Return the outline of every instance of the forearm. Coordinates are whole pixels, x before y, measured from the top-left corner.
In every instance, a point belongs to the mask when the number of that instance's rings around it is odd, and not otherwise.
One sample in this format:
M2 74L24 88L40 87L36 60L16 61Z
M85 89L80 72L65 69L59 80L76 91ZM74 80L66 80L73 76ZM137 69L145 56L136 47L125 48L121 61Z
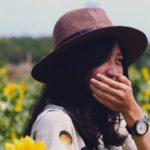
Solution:
M150 150L150 128L147 133L145 135L141 136L132 136L134 140L138 150Z
M124 116L124 117L126 121L128 126L131 127L134 125L137 120L144 118L144 114L140 107L139 107L137 104L135 108L134 106L134 110L130 111L127 116L125 113ZM136 145L138 150L150 150L150 141L149 143L150 137L150 128L147 133L145 135L139 136L132 136L133 139Z

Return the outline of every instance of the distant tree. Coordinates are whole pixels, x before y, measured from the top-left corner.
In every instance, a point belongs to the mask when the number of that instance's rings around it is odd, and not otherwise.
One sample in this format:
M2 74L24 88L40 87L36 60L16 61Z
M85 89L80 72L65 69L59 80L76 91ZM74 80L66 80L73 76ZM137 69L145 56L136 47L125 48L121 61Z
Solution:
M24 37L18 38L15 37L11 38L1 38L0 41L0 64L2 64L6 62L14 63L18 63L26 59L26 56L30 53L31 53L33 61L33 62L37 62L50 52L52 48L52 42L50 37L44 37L36 38L28 37Z
M147 49L140 59L136 62L135 66L140 69L144 66L147 66L149 69L150 71L150 45L148 45Z
M7 62L14 63L18 63L25 60L28 54L31 54L33 63L35 63L42 59L45 56L51 52L52 48L52 38L50 37L41 37L37 38L27 37L22 37L20 38L15 37L11 38L1 38L0 41L0 66L1 66ZM150 68L150 46L149 44L146 51L140 59L133 65L137 66L135 67L140 69L144 66L148 66L146 67Z

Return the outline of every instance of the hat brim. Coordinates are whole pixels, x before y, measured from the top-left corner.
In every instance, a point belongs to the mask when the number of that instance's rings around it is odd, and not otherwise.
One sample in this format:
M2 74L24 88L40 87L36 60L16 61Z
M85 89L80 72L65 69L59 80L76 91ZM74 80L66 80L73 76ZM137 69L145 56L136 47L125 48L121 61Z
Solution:
M93 39L101 39L110 37L118 39L123 45L123 47L125 50L126 55L127 59L127 66L129 66L135 62L144 52L147 46L148 42L146 35L142 32L141 31L134 28L123 26L110 26L112 27L99 28L85 33L75 37L67 41L54 50L54 51L47 56L34 66L31 73L34 78L39 81L45 83L47 83L48 79L50 76L51 75L46 72L51 72L55 66L55 64L59 62L60 65L65 64L63 63L64 59L64 55L66 57L68 57L68 51L69 53L71 52L71 48L75 46L89 41ZM78 50L77 53L79 53Z

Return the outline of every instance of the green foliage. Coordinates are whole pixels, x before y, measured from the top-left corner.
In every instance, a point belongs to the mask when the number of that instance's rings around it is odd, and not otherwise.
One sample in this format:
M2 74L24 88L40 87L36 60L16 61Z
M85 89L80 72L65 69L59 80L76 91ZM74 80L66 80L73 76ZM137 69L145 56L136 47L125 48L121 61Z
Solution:
M133 89L134 95L136 100L145 112L149 118L150 120L150 69L147 67L143 67L142 69L138 69L132 66L131 66L129 70L129 75L130 79L132 82Z
M47 37L36 38L26 37L17 38L13 37L15 38L1 38L0 41L0 62L1 66L7 62L16 63L20 62L26 59L27 55L30 53L32 56L33 62L37 62L38 61L48 54L51 51L52 47L52 42L51 38Z
M150 46L149 44L146 50L140 59L136 62L135 67L136 65L136 68L142 69L143 66L148 66L146 67L150 68Z
M16 38L18 37L14 37L10 38L1 38L0 41L0 66L3 66L6 62L17 63L26 59L26 58L29 53L32 55L33 63L35 63L42 59L45 56L52 51L52 38L50 37L42 37L38 38L26 37L22 37ZM143 65L150 67L150 44L147 48L146 52L143 55L138 61L135 65L136 67L141 69Z

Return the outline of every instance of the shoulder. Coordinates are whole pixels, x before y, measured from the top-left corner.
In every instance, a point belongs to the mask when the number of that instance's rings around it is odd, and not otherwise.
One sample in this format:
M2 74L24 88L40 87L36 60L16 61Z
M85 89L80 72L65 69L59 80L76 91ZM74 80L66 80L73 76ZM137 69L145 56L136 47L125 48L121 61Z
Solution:
M70 117L65 110L66 109L62 109L64 108L62 107L57 106L53 107L54 105L51 106L50 104L49 106L47 106L45 110L40 114L38 116L34 124L33 123L33 127L40 126L44 127L49 126L47 127L52 127L54 126L55 128L59 126L65 126L67 128L73 125L72 121Z
M51 108L53 107L48 107L38 116L34 124L33 125L31 133L31 138L32 136L35 141L40 140L44 141L47 147L53 149L71 150L75 150L79 148L77 147L82 147L85 145L82 139L79 135L75 128L73 123L70 117L64 109L62 109L59 107Z

